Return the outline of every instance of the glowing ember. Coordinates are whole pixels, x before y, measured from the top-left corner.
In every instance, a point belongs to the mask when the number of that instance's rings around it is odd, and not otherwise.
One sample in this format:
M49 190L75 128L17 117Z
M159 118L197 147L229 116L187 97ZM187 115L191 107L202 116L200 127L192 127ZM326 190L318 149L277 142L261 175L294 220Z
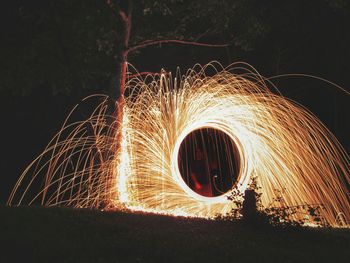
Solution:
M316 117L299 105L271 92L260 75L248 71L240 75L231 74L232 70L222 70L211 77L204 75L207 68L213 69L212 64L203 68L189 71L185 76L172 78L164 74L157 78L131 79L127 85L128 95L124 109L123 123L119 126L108 121L106 101L102 102L88 120L64 127L39 158L28 167L20 178L9 199L10 204L32 203L39 199L43 205L68 205L78 207L128 208L132 210L140 210L175 215L183 215L209 218L229 212L235 204L227 199L231 191L218 195L199 194L187 185L178 165L181 145L187 136L198 129L209 128L221 131L234 141L239 167L238 181L231 190L245 191L252 177L256 177L262 193L262 202L264 206L275 205L276 191L281 192L286 206L305 204L324 204L322 215L331 226L348 226L350 218L350 196L346 185L350 183L349 168L349 157L336 139ZM33 195L30 190L44 175L44 186ZM115 140L117 131L121 133L122 139L121 145L116 145ZM88 129L93 132L93 136L87 136ZM66 136L66 140L60 140L61 136ZM115 132L117 126L122 128Z

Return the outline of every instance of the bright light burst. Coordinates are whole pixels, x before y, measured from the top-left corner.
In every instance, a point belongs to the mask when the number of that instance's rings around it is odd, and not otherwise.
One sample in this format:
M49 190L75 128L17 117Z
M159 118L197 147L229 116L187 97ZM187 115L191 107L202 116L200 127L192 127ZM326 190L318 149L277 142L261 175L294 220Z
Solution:
M235 70L242 69L236 65L226 69L210 64L203 67L197 66L181 77L179 73L174 79L166 72L157 77L133 78L127 84L127 97L121 126L114 122L115 118L107 114L107 97L100 97L102 101L90 117L85 121L67 125L68 121L42 154L23 173L10 196L9 204L30 204L40 201L42 205L64 205L77 207L110 208L122 208L168 214L211 218L219 214L225 214L234 208L234 203L227 198L232 191L216 197L204 197L191 190L181 177L178 165L179 148L185 137L195 130L207 127L220 130L232 138L238 148L240 163L238 182L234 190L245 191L252 177L256 177L262 193L263 206L278 205L292 206L304 204L323 204L322 215L331 226L349 226L350 214L349 174L350 168L349 157L332 133L312 114L300 105L270 91L264 78L250 69L235 75ZM284 203L274 203L279 194L283 197ZM121 145L115 143L118 136L122 138ZM40 187L41 191L29 191Z

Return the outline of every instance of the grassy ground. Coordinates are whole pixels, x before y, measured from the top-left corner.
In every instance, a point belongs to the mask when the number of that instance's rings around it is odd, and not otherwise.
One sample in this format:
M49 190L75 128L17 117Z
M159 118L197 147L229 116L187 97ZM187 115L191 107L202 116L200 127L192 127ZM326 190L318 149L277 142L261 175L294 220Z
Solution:
M154 262L327 262L349 262L350 254L350 231L335 229L283 229L268 227L255 227L244 225L238 222L211 221L116 212L103 212L57 208L40 208L30 207L12 208L1 206L0 211L0 262Z

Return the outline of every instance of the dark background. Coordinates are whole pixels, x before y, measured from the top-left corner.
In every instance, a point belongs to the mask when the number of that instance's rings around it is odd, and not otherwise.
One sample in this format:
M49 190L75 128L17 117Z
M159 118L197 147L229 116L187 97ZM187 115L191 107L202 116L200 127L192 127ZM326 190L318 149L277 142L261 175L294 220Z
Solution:
M8 0L1 3L0 100L1 119L0 204L5 202L12 187L21 172L43 149L59 128L72 107L88 94L103 93L116 98L116 78L117 20L104 0L45 0L40 1ZM301 1L253 0L199 1L165 0L161 1L134 1L131 45L150 39L179 39L212 43L229 43L229 48L210 48L164 44L144 49L129 56L129 61L140 71L158 72L162 68L173 71L180 65L183 72L197 63L204 64L216 59L225 66L238 61L248 62L266 77L289 73L302 73L324 78L350 91L350 53L349 48L350 2L345 0L315 0ZM284 77L273 80L283 95L300 103L316 114L336 136L349 154L350 150L349 95L331 85L316 79L304 77Z

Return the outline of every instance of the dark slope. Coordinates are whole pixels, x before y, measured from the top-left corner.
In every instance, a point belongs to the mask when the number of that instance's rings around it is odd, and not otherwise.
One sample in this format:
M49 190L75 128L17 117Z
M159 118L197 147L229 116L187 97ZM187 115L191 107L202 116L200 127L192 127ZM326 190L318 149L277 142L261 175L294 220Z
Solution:
M211 221L117 212L100 212L83 209L79 210L58 208L47 208L24 207L18 208L0 207L0 262L154 262L283 262L347 262L350 256L350 230L312 229L281 229L269 227L250 227L237 222Z

